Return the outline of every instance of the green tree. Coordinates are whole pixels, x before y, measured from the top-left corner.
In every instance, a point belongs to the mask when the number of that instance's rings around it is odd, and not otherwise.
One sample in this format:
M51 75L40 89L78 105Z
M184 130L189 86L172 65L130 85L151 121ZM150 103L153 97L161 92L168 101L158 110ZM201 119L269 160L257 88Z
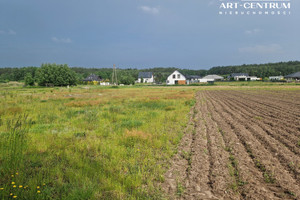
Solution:
M121 75L120 82L121 84L128 85L132 84L133 86L135 83L135 79L131 76L123 75L122 77Z
M38 69L36 73L36 77L37 81L40 86L59 86L76 85L77 79L76 81L76 76L75 72L70 69L66 64L64 65L58 65L54 63L55 64L42 64L42 66Z
M26 73L26 74L24 78L25 83L26 87L27 85L32 86L34 85L34 80L31 74L32 73Z

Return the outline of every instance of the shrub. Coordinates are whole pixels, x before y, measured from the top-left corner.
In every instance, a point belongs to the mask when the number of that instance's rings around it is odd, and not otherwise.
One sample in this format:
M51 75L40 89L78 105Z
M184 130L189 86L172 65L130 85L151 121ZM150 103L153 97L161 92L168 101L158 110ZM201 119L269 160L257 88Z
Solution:
M25 80L25 85L27 86L30 85L28 86L33 86L34 84L34 80L31 74L32 73L28 73L25 75L24 82Z
M40 67L37 71L36 77L37 81L40 86L59 86L76 85L76 76L75 72L70 69L65 63L65 65L47 64L42 64L41 69Z

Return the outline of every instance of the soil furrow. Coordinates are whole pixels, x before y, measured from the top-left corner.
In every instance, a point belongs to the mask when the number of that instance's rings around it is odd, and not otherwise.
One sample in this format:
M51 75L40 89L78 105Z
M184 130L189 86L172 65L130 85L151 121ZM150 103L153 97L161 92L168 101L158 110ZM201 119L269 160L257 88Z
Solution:
M266 118L271 120L269 123L274 126L280 122L281 125L286 127L284 128L291 133L292 133L300 131L300 126L299 122L295 121L295 118L292 116L286 117L282 117L271 110L264 107L263 108L258 105L255 103L253 104L251 104L251 109L257 111L257 116L255 116L256 118L263 117L262 119ZM230 98L230 101L233 101L243 103L245 107L249 108L249 105L245 105L245 101L243 101L239 98L232 98L232 96L230 96L222 94L223 98ZM296 136L300 136L300 135L296 135ZM298 125L295 124L298 123Z
M221 94L228 99L242 102L246 102L250 105L252 109L256 109L262 112L264 112L267 110L270 112L267 114L273 118L275 118L288 122L286 123L291 123L292 121L292 125L297 124L299 129L300 123L300 122L296 121L295 123L295 119L298 119L297 115L299 115L299 112L295 112L295 109L293 109L294 114L288 113L287 111L290 107L285 105L281 105L279 106L284 107L281 111L278 106L279 105L272 105L273 101L266 103L262 103L264 97L261 97L262 100L258 99L255 100L251 99L251 92L248 96L244 96L240 93L236 91L232 92L229 92L225 94Z
M211 115L207 108L207 101L202 106L202 116L204 119L206 125L207 131L208 149L211 156L210 171L210 178L212 186L213 193L220 198L229 198L229 197L233 198L233 193L229 189L229 184L233 181L229 173L227 165L229 157L229 153L225 151L224 147L225 145L223 139L220 134L215 122L212 120Z
M300 112L298 107L296 106L290 106L292 105L285 106L285 104L276 103L276 100L274 99L266 101L264 100L265 98L265 96L261 96L257 98L254 98L250 92L249 93L248 95L244 95L237 91L233 91L235 92L230 92L231 94L231 98L237 98L237 97L241 100L251 103L251 102L255 103L263 109L271 108L272 112L276 114L276 116L285 117L290 117L290 115L294 116L294 118L300 119ZM230 94L226 94L224 95L228 95Z
M298 101L299 95L292 97L296 94L291 93L289 94L286 93L283 95L277 93L273 93L267 90L266 90L263 91L265 101L266 100L272 101L276 101L276 103L287 105L287 104L295 106L300 106L300 103ZM256 92L258 93L253 93L252 91L253 96L260 98L261 98L262 92L260 91ZM248 95L247 92L241 91L244 95Z
M186 181L185 179L186 189L183 199L193 199L198 197L200 199L210 198L213 199L217 199L212 193L211 180L209 179L210 165L211 161L210 154L208 150L207 137L207 131L202 115L202 110L201 110L203 102L200 97L196 97L196 108L195 112L196 112L195 124L196 124L194 132L194 140L192 144L191 153L191 159L189 172Z
M294 136L296 135L300 135L300 131L295 130L291 131L294 134L289 134L291 133L286 131L287 128L284 128L281 123L277 123L277 126L271 122L270 118L269 121L265 115L259 115L260 113L254 109L253 109L247 105L246 105L242 102L232 100L228 100L227 103L230 107L235 107L235 108L240 110L243 115L247 116L249 121L258 125L269 135L274 138L278 141L282 143L286 146L293 152L298 155L300 155L300 147L298 144L299 140L300 142L300 137Z
M174 156L170 168L165 175L165 182L161 185L166 194L166 199L300 199L300 109L299 94L291 91L235 90L204 90L196 93L196 103L190 113L190 119L181 142L178 147L178 153Z
M229 95L229 97L233 98L237 98L244 101L251 103L255 103L263 107L269 107L273 109L272 111L282 115L286 114L288 117L291 113L291 115L296 115L294 116L299 117L300 116L298 112L297 111L299 108L294 104L290 104L278 103L275 98L268 100L266 95L261 95L257 97L253 96L253 91L248 91L247 90L248 94L245 94L240 91L231 91L227 93L224 95ZM262 91L261 91L262 93L264 92Z
M224 110L223 115L224 113L224 120L230 124L231 128L235 130L235 133L238 137L241 142L245 147L247 151L251 150L251 154L256 156L252 157L253 161L257 167L264 166L265 170L264 175L267 179L267 182L274 182L273 177L275 177L277 181L276 182L278 187L285 188L280 194L284 194L284 191L290 191L296 193L298 197L300 195L299 190L299 186L297 186L297 180L294 179L294 176L281 165L279 160L272 153L267 150L265 145L253 135L256 135L245 127L250 127L246 124L249 122L245 119L245 123L239 119L243 119L243 117L238 110L233 110L225 104L220 100L215 98L215 99L222 106Z
M239 111L240 111L241 115L242 116L247 118L248 120L246 123L241 120L238 117L238 121L242 124L249 130L250 130L254 137L255 137L263 143L267 145L264 146L277 157L280 162L289 172L293 173L296 181L297 179L298 185L300 182L299 178L300 171L296 166L295 168L296 163L300 163L300 161L299 157L290 151L287 147L283 145L277 140L271 137L267 134L264 134L267 132L261 128L263 127L258 126L258 122L252 122L252 116L248 116L246 115L252 111L250 111L245 113L244 114L243 109L239 109L238 105L233 105L229 102L223 99L223 103L227 104L231 109L232 111L236 111L235 113ZM279 145L282 148L278 148Z
M222 135L226 144L225 149L230 152L230 153L233 158L230 160L236 159L237 171L237 177L235 182L231 185L233 189L240 193L242 199L269 199L267 198L275 199L275 197L272 193L271 189L267 186L266 186L263 178L263 174L256 168L254 163L251 159L243 146L235 134L233 129L223 120L222 109L219 104L213 103L211 98L208 103L209 103L209 108L212 114L213 119L216 121L220 130L220 134Z
M274 138L278 141L282 143L286 146L293 152L298 155L300 155L300 146L298 143L300 140L300 131L296 130L289 130L289 132L287 132L288 127L283 127L282 123L278 122L276 124L272 122L272 119L270 119L265 115L260 115L260 112L253 109L247 105L246 105L242 102L231 100L226 102L228 102L229 106L232 106L236 108L242 108L241 111L244 115L248 116L248 120L258 125L269 135Z

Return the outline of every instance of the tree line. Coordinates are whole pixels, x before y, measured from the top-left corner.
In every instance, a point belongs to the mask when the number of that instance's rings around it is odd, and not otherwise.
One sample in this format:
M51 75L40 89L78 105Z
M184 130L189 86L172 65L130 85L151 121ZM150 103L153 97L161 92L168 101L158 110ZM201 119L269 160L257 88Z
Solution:
M167 78L173 71L178 70L185 75L195 75L204 76L210 74L217 74L226 77L232 73L247 73L251 76L256 76L264 78L269 76L286 75L299 71L300 71L300 61L290 61L288 62L284 62L260 64L241 65L233 66L222 66L214 67L208 70L202 70L180 69L172 67L164 68L161 67L145 69L137 69L133 68L121 69L117 69L118 81L121 84L134 84L138 77L138 72L153 72L157 83L164 83ZM68 65L58 65L54 63L52 64L42 64L41 67L37 67L7 68L0 68L0 82L17 81L25 81L26 84L31 85L35 82L42 86L59 86L74 85L79 83L90 74L95 74L106 80L111 80L112 68L100 68L68 67Z
M263 78L271 76L277 76L281 75L283 76L296 72L300 71L300 62L298 61L291 61L287 62L270 63L262 64L254 64L234 66L224 66L214 67L209 70L208 71L209 74L230 75L232 73L247 73L251 76L255 76Z

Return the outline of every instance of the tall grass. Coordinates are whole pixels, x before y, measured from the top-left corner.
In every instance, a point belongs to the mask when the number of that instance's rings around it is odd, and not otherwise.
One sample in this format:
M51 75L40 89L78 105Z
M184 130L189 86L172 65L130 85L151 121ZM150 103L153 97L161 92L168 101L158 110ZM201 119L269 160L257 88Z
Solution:
M12 191L19 199L159 199L161 194L155 183L163 180L163 175L169 160L176 151L176 147L183 133L183 128L187 122L187 114L193 104L193 89L134 88L103 88L92 85L89 89L78 87L72 88L71 92L66 88L12 88L8 88L1 94L6 99L0 99L0 117L3 125L0 126L0 155L1 170L0 185L0 197L6 200ZM29 113L30 119L23 115ZM14 116L22 115L20 119ZM23 188L19 188L20 184Z
M4 154L3 162L4 164L3 166L5 171L11 172L15 172L16 171L20 168L23 163L23 159L24 151L26 147L27 143L27 136L26 134L28 130L28 115L21 115L13 119L7 120L7 129L8 133L4 135L5 140L4 138L5 143L2 146Z
M28 129L32 121L28 119L28 115L24 114L25 115L14 116L13 118L6 121L6 132L1 132L0 149L1 154L0 159L0 189L1 187L0 196L3 199L8 199L9 197L16 198L21 195L22 197L22 192L18 191L17 188L23 189L23 185L16 185L16 180L20 180L19 176L25 169L24 162L24 158L25 152L27 148L28 143L27 138Z

